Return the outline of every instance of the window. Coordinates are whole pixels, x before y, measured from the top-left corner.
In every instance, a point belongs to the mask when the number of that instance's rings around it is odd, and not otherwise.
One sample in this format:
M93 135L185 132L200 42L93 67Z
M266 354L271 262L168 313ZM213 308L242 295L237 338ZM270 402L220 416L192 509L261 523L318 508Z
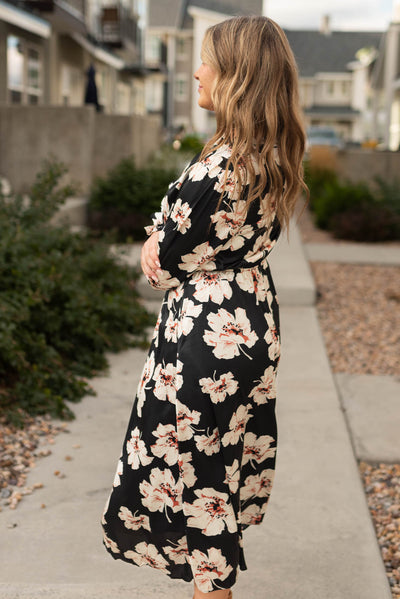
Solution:
M40 49L28 43L21 38L10 34L7 38L7 81L9 93L9 99L11 103L24 104L39 104L42 93L42 58Z
M335 89L334 81L327 81L326 84L326 91L328 95L332 96L334 93L334 87Z
M343 96L347 96L349 94L350 88L350 83L347 81L342 81L341 87L342 93Z
M146 59L150 62L159 62L161 59L161 39L157 36L152 35L147 38L146 49Z
M177 57L183 59L181 58L186 58L187 52L187 42L186 38L182 37L178 37L176 41L176 45Z
M182 101L187 101L188 97L188 79L186 74L177 74L175 82L175 100L179 102Z

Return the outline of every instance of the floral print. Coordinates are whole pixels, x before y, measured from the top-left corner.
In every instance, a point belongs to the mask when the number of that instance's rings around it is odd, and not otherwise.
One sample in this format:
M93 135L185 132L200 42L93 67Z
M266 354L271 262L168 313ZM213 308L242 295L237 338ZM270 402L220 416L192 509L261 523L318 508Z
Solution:
M138 386L113 484L101 520L104 531L104 546L113 557L139 566L146 565L156 568L173 578L194 581L203 593L232 587L240 570L246 569L243 546L243 529L262 522L270 496L275 466L277 435L275 415L276 389L275 381L280 352L278 304L267 258L279 235L280 227L267 197L253 202L249 208L232 171L225 172L231 149L224 145L201 161L194 159L168 191L146 232L150 234L157 232L161 273L157 283L149 279L149 284L165 292L148 354Z

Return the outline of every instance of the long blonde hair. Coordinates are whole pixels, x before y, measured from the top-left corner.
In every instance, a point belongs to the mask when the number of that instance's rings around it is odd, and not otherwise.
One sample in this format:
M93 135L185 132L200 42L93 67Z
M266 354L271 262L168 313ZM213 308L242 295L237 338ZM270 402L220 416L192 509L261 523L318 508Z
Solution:
M301 189L307 190L303 177L302 161L305 147L305 134L300 113L298 93L298 76L296 62L285 34L275 22L265 17L247 16L228 19L207 29L202 46L202 61L210 65L216 72L211 94L217 125L215 134L204 147L201 158L227 143L231 148L231 155L226 169L233 168L234 177L242 186L246 179L249 184L247 199L248 205L258 197L263 197L268 188L269 205L276 213L282 227L287 227ZM256 170L253 163L256 159Z

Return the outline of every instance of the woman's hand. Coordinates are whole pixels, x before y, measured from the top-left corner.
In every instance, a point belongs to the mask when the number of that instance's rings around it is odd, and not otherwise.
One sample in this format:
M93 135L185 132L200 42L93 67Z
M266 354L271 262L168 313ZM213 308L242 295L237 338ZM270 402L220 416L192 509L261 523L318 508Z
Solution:
M159 232L155 231L147 240L144 244L142 248L141 255L141 265L143 272L145 276L152 279L156 282L158 281L157 273L161 273L160 265L158 257L158 240Z

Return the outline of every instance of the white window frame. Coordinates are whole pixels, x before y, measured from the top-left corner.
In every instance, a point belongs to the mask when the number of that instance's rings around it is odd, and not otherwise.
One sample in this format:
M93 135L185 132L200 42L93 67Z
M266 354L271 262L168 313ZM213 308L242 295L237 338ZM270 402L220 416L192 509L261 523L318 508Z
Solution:
M8 34L6 43L7 53L7 72L8 70L8 37L17 37L21 45L21 53L23 60L22 83L21 85L14 85L10 84L9 76L7 74L7 94L9 102L15 104L12 100L12 92L17 92L21 94L21 105L29 105L29 96L33 96L37 97L37 104L41 104L43 100L43 87L44 69L43 50L40 45L28 41L19 35L15 34ZM30 49L36 52L38 56L39 72L38 87L30 87L28 84L28 67L29 53Z
M188 101L189 97L189 84L188 75L185 73L178 73L175 78L174 95L175 101L180 102L184 102ZM183 84L183 89L181 88L181 84Z

